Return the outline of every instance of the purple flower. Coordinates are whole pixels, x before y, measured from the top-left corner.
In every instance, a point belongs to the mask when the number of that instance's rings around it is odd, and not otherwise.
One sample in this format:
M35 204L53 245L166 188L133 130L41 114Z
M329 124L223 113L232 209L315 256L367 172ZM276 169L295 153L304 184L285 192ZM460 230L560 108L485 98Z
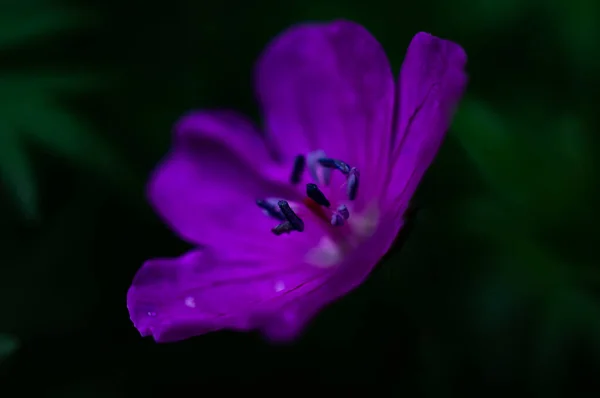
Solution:
M397 84L382 46L362 26L346 21L297 25L284 32L267 47L256 66L256 92L263 110L265 134L261 134L246 118L233 112L204 110L188 113L175 126L173 149L151 177L147 193L154 208L175 232L198 248L178 258L148 260L135 277L126 299L132 321L143 336L152 335L157 342L176 341L220 329L259 330L270 340L288 341L296 337L321 308L359 286L392 244L403 223L403 215L416 188L442 142L466 83L466 54L458 44L419 32L410 43Z

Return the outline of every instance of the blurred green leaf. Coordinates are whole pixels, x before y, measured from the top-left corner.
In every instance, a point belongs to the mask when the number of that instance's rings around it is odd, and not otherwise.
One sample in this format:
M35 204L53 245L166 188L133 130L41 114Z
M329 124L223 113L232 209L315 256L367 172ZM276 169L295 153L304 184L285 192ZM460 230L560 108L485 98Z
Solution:
M80 25L85 21L86 14L76 10L66 9L62 9L53 5L48 5L40 9L39 3L35 8L32 4L27 4L25 2L8 5L5 2L0 8L0 48L14 47L28 43L32 40L72 28L75 26Z
M6 358L10 355L16 350L17 350L19 345L17 339L8 335L4 334L0 334L0 363Z
M119 165L111 147L99 135L95 133L75 115L61 108L41 93L30 93L27 98L27 103L22 103L23 107L14 109L14 113L12 113L13 123L28 139L45 147L77 164L82 165L101 172L105 172L112 176L114 172L125 172L125 167ZM36 117L27 117L33 113Z
M594 70L598 65L597 49L600 45L600 29L598 26L598 15L600 15L600 3L586 0L572 0L567 2L554 0L551 4L552 8L551 19L552 17L552 23L558 31L562 33L563 48L571 58L571 62L578 70L582 70L586 72Z
M464 220L472 234L488 244L487 250L489 258L482 273L486 277L477 283L475 296L471 301L474 306L474 319L478 328L477 332L487 343L490 338L495 342L482 353L482 364L489 364L494 360L500 362L504 356L504 369L512 371L522 359L514 349L514 338L524 338L517 333L523 328L523 320L532 320L531 325L536 325L531 332L533 341L531 367L517 372L531 372L531 381L542 395L552 396L568 364L568 354L572 343L583 336L600 348L600 309L596 298L582 289L580 268L577 264L562 261L550 247L542 244L532 230L532 222L518 217L497 198L480 197L464 203L462 211L456 216ZM590 353L600 360L600 349ZM499 368L493 368L493 374L498 374Z
M516 132L512 132L503 119L479 100L468 98L463 101L454 123L453 131L477 168L492 187L512 196L514 200L521 201L525 190L529 187L526 177L522 171L521 160L518 156L520 146L516 136Z
M26 148L24 144L35 143L73 162L104 174L110 178L128 178L127 169L123 162L117 159L110 145L97 134L75 114L55 103L52 98L56 91L49 89L62 84L68 90L80 83L84 88L92 83L95 79L76 76L72 79L67 79L61 76L34 76L31 80L22 77L4 84L5 79L0 79L0 87L6 87L0 94L0 124L2 132L0 136L0 174L27 217L37 217L37 194L35 178Z
M5 125L1 119L0 122L0 181L6 185L16 201L20 206L25 216L30 220L38 216L37 190L36 183L30 159L18 142L18 138L12 127Z
M50 73L44 70L35 70L28 73L11 71L10 73L4 75L0 74L0 86L2 89L0 97L0 101L5 101L0 104L3 107L11 106L20 95L37 94L41 92L51 96L58 92L63 93L76 93L89 90L96 89L104 83L97 75L76 73Z
M462 203L462 209L457 216L465 219L465 225L476 236L491 244L489 249L494 255L495 260L488 265L501 268L510 282L517 289L519 294L525 297L534 297L548 299L573 287L577 277L576 269L569 264L565 264L561 261L546 247L540 244L533 230L533 224L526 219L517 217L513 211L496 198L481 197Z
M529 105L525 113L521 107L511 118L508 111L503 117L480 100L468 98L463 103L455 121L453 130L474 164L495 193L515 206L522 212L549 223L565 215L573 216L572 204L579 199L588 187L588 182L586 170L589 158L584 137L583 126L571 117L562 115L548 116L546 111L542 120L539 106Z
M38 212L36 183L29 156L24 145L28 143L35 143L73 162L104 173L112 178L128 178L126 167L118 162L112 148L74 113L58 103L58 96L68 92L80 93L99 88L103 80L92 74L49 73L38 69L27 72L0 72L0 175L27 218L35 218ZM37 1L34 8L21 3L10 6L0 6L0 48L22 45L34 39L47 36L62 30L90 22L89 15L78 11L58 7L51 2Z

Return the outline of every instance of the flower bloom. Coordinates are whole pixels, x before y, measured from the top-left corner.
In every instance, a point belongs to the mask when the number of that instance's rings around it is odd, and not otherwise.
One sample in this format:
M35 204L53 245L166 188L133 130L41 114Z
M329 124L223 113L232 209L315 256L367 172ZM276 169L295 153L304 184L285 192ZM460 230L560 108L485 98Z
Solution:
M382 45L362 26L348 21L297 25L284 32L267 47L256 65L256 91L264 117L264 135L245 117L229 111L200 110L184 115L174 128L174 146L149 180L148 198L159 215L180 237L198 247L180 257L148 260L137 273L127 296L127 304L132 321L143 336L151 335L158 342L175 341L221 329L258 330L270 340L287 341L294 339L321 308L357 287L389 249L403 225L403 215L413 194L442 142L467 81L465 72L466 56L460 45L420 32L411 41L396 83Z

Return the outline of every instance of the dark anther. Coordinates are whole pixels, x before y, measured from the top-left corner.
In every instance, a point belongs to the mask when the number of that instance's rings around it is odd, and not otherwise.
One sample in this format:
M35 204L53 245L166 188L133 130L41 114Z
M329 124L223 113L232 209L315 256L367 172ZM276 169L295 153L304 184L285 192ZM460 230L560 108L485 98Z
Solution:
M331 219L331 225L336 226L341 226L344 224L344 220L343 216L338 213L333 213Z
M337 169L345 175L348 175L351 169L349 165L342 161L330 158L320 158L319 161L320 165L326 168L335 168Z
M287 201L282 200L277 203L287 221L292 225L294 229L300 232L304 231L304 223L296 214L289 205Z
M307 196L320 205L329 208L331 204L330 203L329 201L325 196L319 189L316 184L310 183L309 182L306 186L306 192Z
M289 221L285 221L285 222L280 224L273 228L272 227L272 231L275 235L279 236L285 233L289 233L295 229Z
M265 200L259 200L261 199L255 201L257 205L268 213L268 215L279 220L284 221L287 219L285 217L278 206Z
M297 184L301 181L302 175L305 169L306 165L306 160L305 156L301 155L297 155L295 158L292 173L290 178L290 182L293 184Z
M337 213L339 214L346 220L349 218L350 214L348 209L346 205L342 204L337 209Z
M356 199L357 194L359 185L359 173L357 169L356 168L352 168L348 176L347 181L347 193L348 199L352 201Z

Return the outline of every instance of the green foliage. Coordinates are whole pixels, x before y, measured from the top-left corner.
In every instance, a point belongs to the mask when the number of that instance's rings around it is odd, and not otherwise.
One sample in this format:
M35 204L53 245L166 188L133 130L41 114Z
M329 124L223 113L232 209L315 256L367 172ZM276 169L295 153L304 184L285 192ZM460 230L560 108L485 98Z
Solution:
M567 2L555 0L549 4L550 6L550 23L557 28L560 33L562 47L568 54L571 58L571 65L574 71L586 73L592 73L599 65L597 50L600 44L600 36L598 32L597 16L600 12L600 6L597 2L585 0L575 0Z
M0 363L15 351L17 350L19 345L17 340L15 338L5 334L0 334Z
M26 44L30 44L31 41L45 36L72 29L74 27L82 24L86 15L80 11L71 9L64 7L58 7L50 2L43 0L32 0L34 1L12 2L3 2L0 8L0 49L12 48Z
M6 185L9 191L13 194L20 205L22 210L27 218L34 218L37 213L37 188L34 175L33 167L29 157L20 145L17 134L9 127L4 124L0 130L0 171L3 181Z
M570 115L553 115L549 118L546 111L540 118L535 116L540 104L529 103L527 113L528 120L524 123L518 119L499 115L483 101L467 98L463 103L454 124L457 136L478 170L483 176L495 194L503 197L523 213L539 217L539 221L555 220L566 213L572 214L572 203L580 198L588 188L589 178L588 174L591 162L585 134L581 121L574 118Z
M536 345L531 353L532 381L540 391L553 390L547 383L548 377L558 377L568 369L569 343L583 335L587 345L597 346L600 341L600 307L596 298L581 288L582 282L581 265L566 261L550 246L544 244L543 231L546 235L551 227L558 228L567 219L590 217L587 194L590 188L591 157L581 119L559 114L536 119L539 104L529 104L526 122L520 112L518 118L501 116L482 101L471 98L464 102L455 124L456 135L485 181L493 198L483 195L462 204L460 215L471 234L490 244L485 274L493 274L479 283L474 302L478 303L474 317L480 336L496 342L490 347L505 347L497 352L490 352L489 346L481 351L483 363L509 355L509 366L515 366L519 352L510 349L515 345L515 332L510 331L511 325L522 323L518 316L536 316L537 327L532 331ZM537 125L538 129L531 131L531 125Z
M38 67L31 71L0 70L0 175L8 190L13 196L26 217L32 219L38 216L38 195L35 173L26 144L36 144L76 163L113 174L112 166L116 163L114 154L105 141L76 115L59 101L61 94L87 92L99 86L98 78L90 74L83 75L67 72L40 72ZM29 44L36 44L50 35L76 28L91 23L88 14L40 2L40 4L13 6L0 6L0 53Z

